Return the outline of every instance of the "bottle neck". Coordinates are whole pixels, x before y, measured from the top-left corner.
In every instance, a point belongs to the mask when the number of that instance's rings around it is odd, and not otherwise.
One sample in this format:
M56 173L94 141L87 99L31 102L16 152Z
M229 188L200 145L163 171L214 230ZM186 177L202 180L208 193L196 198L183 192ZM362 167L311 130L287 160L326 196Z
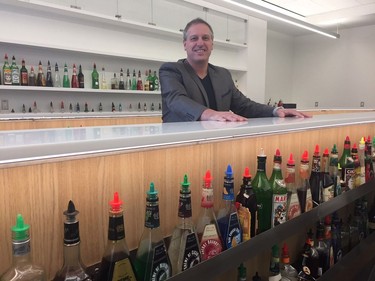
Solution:
M159 209L159 204L157 200L153 201L149 201L149 199L146 204L146 212L145 223L145 227L151 229L157 228L160 226Z
M13 264L28 264L32 262L32 261L30 253L30 239L26 239L28 240L20 241L14 241L12 242L13 260Z
M73 244L64 244L64 250L63 248L64 254L64 266L72 266L81 264L80 249L80 242Z
M120 212L113 213L115 212L110 212L109 221L108 236L108 240L113 241L121 240L125 238L125 231L123 213L121 210Z

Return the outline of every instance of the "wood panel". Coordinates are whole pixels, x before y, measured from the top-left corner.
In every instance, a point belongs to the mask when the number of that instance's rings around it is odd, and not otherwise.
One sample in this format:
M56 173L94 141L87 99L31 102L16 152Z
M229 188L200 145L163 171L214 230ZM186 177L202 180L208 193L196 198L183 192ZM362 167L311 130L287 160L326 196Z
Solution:
M250 138L244 138L151 150L52 162L14 167L0 168L0 247L2 254L1 273L11 264L11 250L10 227L15 224L16 213L23 213L26 222L31 224L32 250L34 260L46 267L50 279L62 264L63 212L66 208L68 202L71 198L80 212L79 216L82 245L81 252L86 265L99 262L106 243L108 218L108 203L111 199L114 191L119 191L121 198L124 202L126 234L129 248L136 248L143 229L145 202L145 195L152 180L160 196L160 213L162 229L165 236L170 235L177 220L177 210L179 190L184 174L188 174L191 183L194 219L198 218L202 178L208 168L212 171L215 194L215 208L218 209L221 198L221 189L225 170L228 164L232 165L235 178L235 192L238 192L245 166L249 166L253 176L256 171L256 157L261 146L268 156L267 163L267 174L271 175L272 165L272 156L278 147L281 151L284 161L283 168L291 151L295 156L297 166L304 149L310 150L310 159L316 143L320 145L322 150L326 147L331 148L335 142L341 154L345 137L349 135L354 143L364 135L375 136L375 128L373 124L359 125ZM268 270L269 253L253 258L249 252L248 270L250 277L257 269L264 277ZM229 280L228 276L234 274L235 268L220 280ZM299 245L290 247L299 249Z

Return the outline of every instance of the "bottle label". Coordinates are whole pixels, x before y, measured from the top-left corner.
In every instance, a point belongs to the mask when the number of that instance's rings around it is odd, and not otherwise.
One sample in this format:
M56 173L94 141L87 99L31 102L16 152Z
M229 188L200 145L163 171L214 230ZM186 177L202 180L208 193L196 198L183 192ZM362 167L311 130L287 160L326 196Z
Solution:
M242 242L242 234L239 221L238 218L237 212L234 212L230 214L229 215L219 219L218 222L219 226L225 246L228 249L234 247L240 243Z
M200 250L202 258L202 260L206 260L211 258L221 253L222 249L222 243L221 241L215 224L208 224L207 226L206 224L200 243Z
M15 85L19 85L20 83L20 78L18 69L13 69L12 72L12 84Z
M171 277L171 267L164 243L160 244L154 248L153 255L152 264L151 281L162 281L166 280Z
M120 260L115 263L113 273L112 281L124 281L122 280L136 281L136 280L131 264L130 260L128 258L126 259Z
M232 181L225 181L224 183L223 192L222 196L223 200L233 201L234 199L234 182Z
M240 204L240 206L238 209L238 215L242 230L243 240L244 241L250 240L251 236L251 222L252 216L251 218L251 213L248 208L242 206L242 204Z
M344 181L345 179L346 185L349 189L353 189L354 187L354 180L355 170L352 168L345 168Z
M29 240L18 242L20 241L13 241L12 244L13 256L22 256L27 254L30 253L30 239L27 239Z
M290 195L288 207L287 214L287 220L293 219L294 218L300 215L301 213L300 203L298 197L296 193L291 193Z
M326 202L330 200L334 197L334 186L333 185L323 188L322 195L323 202Z
M27 85L28 83L28 73L26 72L21 72L21 85Z
M145 227L150 228L156 228L160 226L159 210L159 206L157 205L148 206L150 205L146 206L145 221Z
M312 198L311 189L309 188L307 189L306 202L306 212L312 210L313 208L313 202Z
M12 85L12 72L10 68L5 68L7 69L3 69L3 79L4 85Z
M178 216L182 218L187 218L192 216L191 201L191 197L189 196L180 196L179 203Z
M287 194L275 194L273 195L272 214L272 227L276 226L282 223L286 222L287 210Z
M214 202L213 189L211 188L204 188L203 187L202 192L201 206L205 208L209 208L213 207Z
M191 268L199 263L200 263L201 259L199 248L199 243L195 232L191 232L193 233L189 233L186 237L185 249L183 259L182 267L182 271L184 271L187 269Z
M109 219L108 238L108 239L113 241L120 240L125 238L125 232L123 216L118 216L114 217L110 216Z

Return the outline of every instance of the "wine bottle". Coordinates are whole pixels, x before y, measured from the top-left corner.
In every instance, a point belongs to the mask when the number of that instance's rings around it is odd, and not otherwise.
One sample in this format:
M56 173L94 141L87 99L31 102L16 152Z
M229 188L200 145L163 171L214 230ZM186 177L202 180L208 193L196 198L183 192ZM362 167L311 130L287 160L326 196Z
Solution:
M20 76L21 86L28 86L29 79L28 75L28 71L25 65L25 61L26 60L22 59L22 65L20 71Z
M96 67L96 63L94 63L93 68L93 70L91 74L92 82L92 89L99 89L99 74Z
M78 80L79 88L84 88L84 75L82 71L82 67L83 66L79 65L79 71L77 77L78 75Z
M79 88L79 83L77 73L76 66L77 65L73 64L73 70L71 82L71 88Z

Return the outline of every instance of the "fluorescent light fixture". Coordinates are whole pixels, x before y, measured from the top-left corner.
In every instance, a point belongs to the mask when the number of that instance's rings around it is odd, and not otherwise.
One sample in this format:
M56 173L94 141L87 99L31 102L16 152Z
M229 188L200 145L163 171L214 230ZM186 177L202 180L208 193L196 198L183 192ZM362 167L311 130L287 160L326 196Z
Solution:
M251 11L283 22L305 29L325 36L336 39L340 37L339 34L327 31L319 27L303 21L283 14L266 8L251 2L243 0L222 0L231 4Z

